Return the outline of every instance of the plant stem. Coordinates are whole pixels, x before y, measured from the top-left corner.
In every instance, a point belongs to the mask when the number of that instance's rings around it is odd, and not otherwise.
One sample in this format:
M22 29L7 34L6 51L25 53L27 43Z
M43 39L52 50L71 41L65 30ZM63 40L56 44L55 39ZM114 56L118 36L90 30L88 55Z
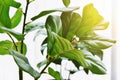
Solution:
M28 8L29 2L29 0L26 0L26 4L27 2L25 10L23 23L22 34L24 34L25 30L26 21ZM23 73L21 69L19 69L19 80L23 80ZM23 52L23 46L24 40L22 40L21 43L21 50L20 51L22 55Z
M50 65L51 61L49 61L40 73L40 74L44 73L45 69Z
M13 43L16 50L17 52L18 50L17 46L14 40L10 34L8 32L7 34L11 39Z

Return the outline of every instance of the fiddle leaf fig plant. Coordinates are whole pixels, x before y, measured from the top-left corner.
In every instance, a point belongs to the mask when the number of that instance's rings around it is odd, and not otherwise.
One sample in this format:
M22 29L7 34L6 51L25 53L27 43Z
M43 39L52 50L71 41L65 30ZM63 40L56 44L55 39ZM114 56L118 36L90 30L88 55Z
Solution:
M104 51L103 50L108 48L112 46L116 41L114 40L107 39L99 36L96 32L98 30L103 30L107 28L109 23L108 22L104 22L104 18L102 17L92 3L88 4L83 8L82 14L75 12L75 10L79 10L79 7L69 7L71 1L69 0L61 0L65 6L65 8L47 10L41 11L36 15L32 17L31 18L31 22L26 22L27 14L29 6L29 4L35 1L30 0L26 0L25 12L21 7L22 3L18 2L14 0L0 0L0 33L3 34L7 34L10 38L12 40L6 40L0 41L0 55L8 55L13 56L13 58L19 68L19 80L23 80L23 71L31 75L34 79L35 80L41 79L41 75L46 73L52 76L54 79L59 80L63 80L62 73L54 69L49 65L52 63L61 66L63 60L65 59L72 62L75 66L78 69L74 71L70 70L69 70L71 75L72 74L78 71L80 71L80 67L82 67L84 72L85 71L88 75L89 72L92 72L94 74L106 74L106 68L103 62L102 63ZM36 35L35 33L35 38L41 34L46 36L41 45L41 49L40 50L42 55L47 54L45 60L40 62L36 66L41 69L40 71L33 68L29 62L27 56L26 58L27 51L29 51L28 47L27 46L24 41L25 40L25 36L30 32L35 31L33 30L37 30ZM23 22L22 28L22 32L14 31L14 28L18 27L18 25L22 20ZM40 20L39 23L33 23L34 20L34 22L42 17L47 15L46 21L42 24ZM10 7L13 7L17 10L11 18L10 11ZM51 14L55 12L59 12L62 14L57 15L53 15ZM22 19L23 16L23 20Z

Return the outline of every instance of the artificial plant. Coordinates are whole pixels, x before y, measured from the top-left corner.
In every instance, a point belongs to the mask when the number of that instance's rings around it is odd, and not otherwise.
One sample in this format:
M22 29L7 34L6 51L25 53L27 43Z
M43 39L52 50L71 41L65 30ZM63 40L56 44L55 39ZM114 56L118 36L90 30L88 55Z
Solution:
M79 9L79 7L69 7L70 1L71 0L62 0L66 8L54 9L42 11L33 17L31 18L31 22L26 22L28 8L30 3L35 2L32 0L26 0L25 12L21 7L20 7L22 3L17 2L14 0L0 0L0 33L3 34L7 34L10 38L12 40L8 40L0 41L0 55L9 55L13 56L14 59L19 68L19 80L23 80L23 71L24 71L31 75L36 80L38 80L45 71L47 69L48 69L47 73L52 76L57 80L61 80L63 79L60 72L55 70L50 67L49 68L49 64L53 63L61 66L62 59L66 59L72 61L72 62L76 67L78 72L80 67L82 67L84 71L88 74L90 70L93 74L104 74L106 73L106 69L103 63L102 64L103 54L103 50L108 48L112 46L115 42L114 40L106 39L101 37L94 32L97 30L103 30L107 28L109 23L103 21L104 19L99 13L95 7L91 4L85 5L81 14L74 11ZM46 60L42 61L36 65L40 68L44 65L45 65L43 69L40 71L35 70L30 64L26 56L25 56L27 52L27 46L24 42L25 38L25 36L30 32L34 30L38 30L37 35L36 33L35 37L39 35L43 30L47 37L44 40L41 45L41 54L45 54L44 53L47 48L47 51ZM47 15L48 16L45 22L46 23L41 24L41 20L39 24L33 24L32 22L42 17ZM18 32L13 30L14 28L18 27L18 25L22 20L23 22L22 28L22 32ZM10 17L10 7L12 7L16 8L16 11L12 17ZM49 13L53 13L54 12L59 12L62 14L58 15L52 15ZM75 71L71 71L70 69L70 74L77 72ZM98 55L99 59L95 57ZM23 20L22 19L23 16Z

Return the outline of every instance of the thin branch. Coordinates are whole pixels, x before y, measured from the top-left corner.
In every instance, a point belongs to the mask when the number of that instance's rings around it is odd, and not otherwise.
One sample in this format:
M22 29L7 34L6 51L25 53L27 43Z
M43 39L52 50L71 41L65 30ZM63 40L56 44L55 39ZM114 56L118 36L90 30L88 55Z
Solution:
M26 5L24 16L23 24L22 33L23 35L25 32L25 27L26 23L25 25L26 21L27 15L28 10L29 0L26 0L27 4ZM23 80L23 73L21 69L19 69L19 80ZM21 50L20 51L22 55L23 52L23 46L24 40L22 40L21 43Z
M50 65L51 61L49 61L40 73L40 74L44 73L45 69Z
M26 33L25 32L26 21L28 9L29 4L29 0L26 0L27 3L26 6L25 10L23 23L22 34ZM23 46L24 40L22 40L21 43L21 53L23 53Z
M10 34L8 33L6 34L9 36L13 43L16 50L17 52L18 50L17 46L14 40Z

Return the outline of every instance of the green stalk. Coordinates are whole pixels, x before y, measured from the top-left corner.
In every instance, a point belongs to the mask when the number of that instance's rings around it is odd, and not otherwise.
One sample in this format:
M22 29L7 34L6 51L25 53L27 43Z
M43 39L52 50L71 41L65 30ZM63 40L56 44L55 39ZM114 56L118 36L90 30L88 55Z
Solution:
M28 10L29 0L26 0L27 3L26 6L24 14L23 26L22 30L22 34L24 34L25 30L26 22L27 14ZM19 80L23 80L23 73L21 69L19 67ZM23 53L23 46L24 40L22 40L21 43L21 50L20 51L22 55Z

